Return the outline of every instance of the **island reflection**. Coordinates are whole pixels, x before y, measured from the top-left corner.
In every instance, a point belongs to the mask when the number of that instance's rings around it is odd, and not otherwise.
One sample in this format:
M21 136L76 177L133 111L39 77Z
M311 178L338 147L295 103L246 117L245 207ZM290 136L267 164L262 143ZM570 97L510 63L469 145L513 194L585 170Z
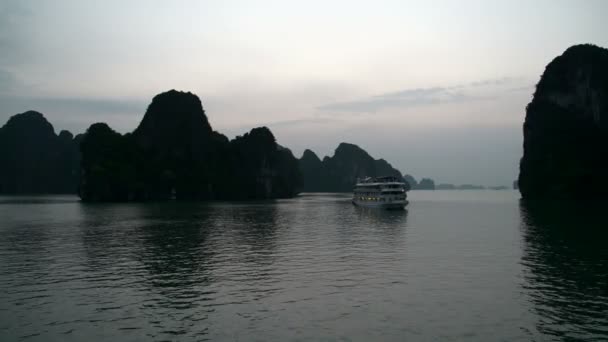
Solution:
M524 272L524 288L534 306L534 310L539 317L537 328L541 333L567 339L578 339L591 336L607 338L608 331L599 327L608 327L608 250L605 245L608 237L605 214L603 206L584 203L526 203L522 201L520 205L524 245L522 264L525 268Z

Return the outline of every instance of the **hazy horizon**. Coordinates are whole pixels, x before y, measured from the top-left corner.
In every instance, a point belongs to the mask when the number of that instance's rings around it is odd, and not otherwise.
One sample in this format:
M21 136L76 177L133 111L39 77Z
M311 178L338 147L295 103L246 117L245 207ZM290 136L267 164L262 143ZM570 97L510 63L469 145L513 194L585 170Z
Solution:
M522 130L525 108L546 65L571 45L587 43L608 47L608 24L602 16L608 9L607 1L512 1L505 3L490 1L366 1L306 2L264 1L253 3L242 1L188 1L170 2L144 1L89 3L77 1L0 1L0 126L12 115L29 110L41 111L57 130L67 129L76 135L95 122L105 122L122 134L136 128L153 96L173 88L198 94L213 128L231 138L259 126L269 126L280 144L290 148L298 158L307 147L322 157L331 154L340 142L356 143L376 158L384 158L405 174L432 178L438 183L497 185L510 186L517 175L522 149Z

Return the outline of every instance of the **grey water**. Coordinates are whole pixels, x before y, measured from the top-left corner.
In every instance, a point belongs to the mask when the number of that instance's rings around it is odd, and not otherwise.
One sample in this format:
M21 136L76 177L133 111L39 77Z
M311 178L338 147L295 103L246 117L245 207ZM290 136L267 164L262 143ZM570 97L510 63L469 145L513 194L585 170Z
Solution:
M608 229L604 206L584 204L521 204L515 191L411 191L406 211L382 211L353 207L347 194L305 194L293 199L263 202L219 203L86 204L71 196L0 197L0 341L196 341L200 340L261 341L314 340L335 341L453 341L608 340Z

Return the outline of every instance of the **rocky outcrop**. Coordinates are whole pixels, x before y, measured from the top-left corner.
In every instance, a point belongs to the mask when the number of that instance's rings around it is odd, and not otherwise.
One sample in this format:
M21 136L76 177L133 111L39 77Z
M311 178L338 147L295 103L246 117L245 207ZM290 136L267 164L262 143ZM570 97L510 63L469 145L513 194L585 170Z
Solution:
M210 137L212 130L202 106L200 99L195 95L189 92L182 92L171 90L154 97L137 129L133 132L133 136L141 147L145 150L153 150L157 157L163 159L204 158L206 150L210 147Z
M334 192L347 192L352 191L354 185L359 177L372 176L377 176L375 167L376 165L375 161L367 152L355 145L346 143L341 143L336 150L333 157L324 157L323 162L328 182L328 187L327 191Z
M461 184L463 185L459 185L458 188L460 190L482 190L486 189L486 187L481 185L471 184ZM502 187L498 187L501 189L502 189ZM496 189L496 187L493 188ZM491 187L490 189L492 189Z
M246 199L264 199L293 197L301 190L302 176L298 166L298 162L290 150L277 144L274 136L267 127L254 128L243 136L237 137L229 143L230 155L232 159L231 164L232 176L224 182L232 187L228 197Z
M508 188L505 186L491 186L486 188L485 186L473 184L466 184L456 185L448 183L441 183L439 184L434 186L435 191L436 190L483 190L487 189L494 190L504 190Z
M407 183L408 183L410 189L414 189L417 187L418 183L414 177L411 175L407 174L403 176L404 181Z
M456 190L457 188L457 186L453 184L449 183L441 183L435 186L436 191L437 190Z
M548 64L537 86L532 100L526 108L526 116L523 130L524 140L524 153L520 163L519 188L523 198L529 199L544 198L565 198L574 199L607 198L608 186L604 179L608 173L608 50L592 45L578 45L569 48L561 55Z
M264 127L254 129L250 132L231 141L219 133L213 131L208 121L199 98L194 94L172 90L155 96L138 128L132 133L121 135L102 123L92 125L88 130L81 144L82 156L82 177L80 191L81 198L86 201L137 201L177 199L183 200L230 199L264 199L296 196L301 186L301 178L296 159L289 150L278 145L269 129Z
M415 189L418 190L435 190L435 184L433 180L429 178L423 178L418 184Z
M303 186L302 191L307 192L323 192L327 187L327 181L324 166L322 162L319 158L313 151L306 149L303 153L302 157L299 160L299 165L303 178Z
M0 193L9 194L75 193L78 185L80 155L78 147L81 136L74 137L69 131L62 131L57 136L53 127L40 112L29 111L11 117L8 121L0 130Z
M81 169L81 180L79 190L79 194L82 199L92 201L125 201L136 198L140 198L144 196L140 191L144 190L143 175L140 167L141 158L136 158L138 154L135 148L133 137L129 135L124 136L113 130L105 123L97 123L90 126L85 134L80 146L82 154Z
M311 150L306 150L299 162L301 172L302 171L304 182L303 191L312 192L351 192L358 178L364 177L387 176L394 176L402 179L400 171L394 168L386 161L382 159L376 160L370 156L367 152L356 145L345 143L341 143L336 150L332 157L326 157L321 161Z

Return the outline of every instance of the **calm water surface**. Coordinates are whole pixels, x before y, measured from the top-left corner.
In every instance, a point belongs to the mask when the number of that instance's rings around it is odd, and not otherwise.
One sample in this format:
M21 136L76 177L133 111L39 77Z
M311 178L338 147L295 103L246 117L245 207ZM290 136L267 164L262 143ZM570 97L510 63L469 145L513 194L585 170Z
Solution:
M306 194L294 199L272 202L234 203L82 204L74 197L0 197L0 341L109 341L216 340L244 341L325 340L331 341L474 340L481 341L608 340L608 225L604 216L607 207L567 205L523 206L514 191L413 191L409 196L411 202L406 211L375 211L352 207L347 194Z

